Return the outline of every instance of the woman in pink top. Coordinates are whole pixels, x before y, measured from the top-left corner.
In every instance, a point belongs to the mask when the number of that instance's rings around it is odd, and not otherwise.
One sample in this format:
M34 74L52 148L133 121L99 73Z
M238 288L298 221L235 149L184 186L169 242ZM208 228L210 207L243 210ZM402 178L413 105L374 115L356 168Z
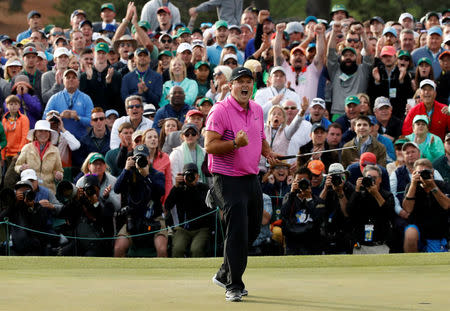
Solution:
M150 161L152 164L154 169L163 173L165 177L165 194L162 198L163 205L172 187L172 177L170 160L168 154L164 153L159 150L159 137L157 131L153 128L146 130L143 135L143 144L146 145L150 152Z

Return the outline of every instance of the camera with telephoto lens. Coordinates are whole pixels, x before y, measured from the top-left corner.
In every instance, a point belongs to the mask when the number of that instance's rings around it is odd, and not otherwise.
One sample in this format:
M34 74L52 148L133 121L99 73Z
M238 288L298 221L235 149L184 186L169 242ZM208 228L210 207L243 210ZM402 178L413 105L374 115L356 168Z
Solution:
M143 168L147 166L148 165L148 161L146 156L142 155L137 155L133 157L133 159L136 163L139 168Z
M26 189L28 190L23 191L23 195L24 201L31 202L33 202L34 201L36 197L36 193L32 190L30 189Z
M420 176L423 180L427 180L432 178L432 171L428 169L425 169L420 172Z
M183 175L185 178L186 182L190 184L194 182L196 177L196 173L193 171L185 171L183 174Z
M96 194L97 193L96 190L95 186L86 186L88 187L84 187L83 190L86 195L86 196L90 197Z
M332 175L331 176L331 183L336 187L341 185L343 180L342 181L342 176L339 174L334 174Z
M375 181L373 177L369 175L365 177L364 176L362 180L362 184L365 188L369 188L375 184Z
M295 190L296 195L297 194L308 189L310 186L310 181L308 179L304 178L302 178L298 183L298 189Z

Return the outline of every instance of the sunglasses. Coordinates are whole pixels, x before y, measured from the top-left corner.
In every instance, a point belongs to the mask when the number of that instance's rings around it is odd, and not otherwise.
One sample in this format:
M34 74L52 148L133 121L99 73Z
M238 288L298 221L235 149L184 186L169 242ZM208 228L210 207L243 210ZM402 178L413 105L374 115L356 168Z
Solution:
M223 63L226 65L237 65L237 62L235 61L227 61Z
M127 109L131 109L136 108L138 109L143 107L143 105L141 104L137 104L135 105L128 105Z
M165 44L166 43L172 43L172 39L163 40L162 38L161 43Z
M361 40L357 39L352 39L350 38L346 40L348 43L353 43L351 42L357 43Z
M93 122L102 121L103 121L107 118L103 117L99 117L97 118L93 118L91 119Z
M290 110L297 110L297 107L293 106L287 106L282 108L287 111Z
M192 132L191 131L184 133L184 136L187 137L192 136L193 137L197 136L197 133L196 132Z

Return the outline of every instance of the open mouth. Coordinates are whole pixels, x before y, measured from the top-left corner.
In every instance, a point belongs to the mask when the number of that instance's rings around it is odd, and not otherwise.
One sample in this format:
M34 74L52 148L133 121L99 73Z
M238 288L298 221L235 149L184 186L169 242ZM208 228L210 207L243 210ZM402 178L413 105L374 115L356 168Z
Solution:
M248 90L241 90L241 94L244 96L248 96L249 92Z
M278 127L280 125L280 121L276 118L272 121L274 127Z

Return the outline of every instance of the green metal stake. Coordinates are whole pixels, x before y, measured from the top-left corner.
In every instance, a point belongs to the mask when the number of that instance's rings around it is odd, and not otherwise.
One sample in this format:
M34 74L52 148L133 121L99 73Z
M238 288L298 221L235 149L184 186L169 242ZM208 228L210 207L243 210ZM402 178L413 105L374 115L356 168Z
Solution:
M4 220L6 227L6 235L7 251L7 256L10 256L10 244L9 227L9 218L7 217L5 217Z

